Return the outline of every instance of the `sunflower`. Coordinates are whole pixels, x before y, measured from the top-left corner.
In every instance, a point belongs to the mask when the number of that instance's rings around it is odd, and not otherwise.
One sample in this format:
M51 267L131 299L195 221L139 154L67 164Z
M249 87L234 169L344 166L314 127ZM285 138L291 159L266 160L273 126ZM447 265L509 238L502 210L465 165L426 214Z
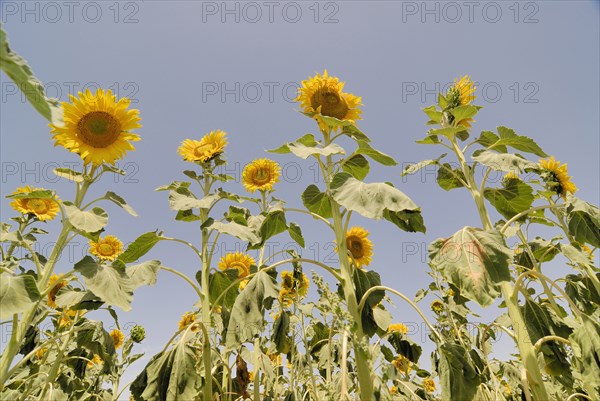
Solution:
M38 359L40 360L44 357L45 353L49 350L45 347L41 347L43 348L38 348L35 354Z
M340 78L329 76L326 69L322 75L318 74L306 80L302 81L302 85L299 89L299 95L295 100L301 103L300 106L305 114L313 114L318 123L321 130L325 131L329 127L319 116L335 117L336 119L349 121L353 123L360 118L361 110L357 107L362 105L361 98L351 94L342 92L345 83L338 80Z
M67 327L74 321L78 314L78 311L74 310L64 310L62 313L58 322L59 328L62 328ZM83 314L83 310L81 314L82 315Z
M298 296L302 298L306 296L310 285L310 281L303 272L299 278L294 277L294 273L291 271L283 271L281 274L283 280L281 284L280 297L280 301L286 306L290 305L296 300Z
M52 275L49 279L48 288L52 288L48 294L48 306L55 308L57 307L56 302L56 297L59 290L66 285L67 285L67 281L63 280L59 280L62 276Z
M390 388L390 394L394 395L397 394L398 394L398 389L395 385Z
M561 165L559 161L556 161L554 157L550 157L549 159L542 159L538 162L544 171L542 174L542 178L546 183L550 189L565 198L567 193L573 194L577 189L576 185L571 180L571 178L568 174L567 164Z
M390 324L387 330L388 333L391 333L398 332L405 335L408 331L408 328L402 323L400 323Z
M15 199L9 204L13 209L24 214L33 214L41 221L48 221L53 219L59 211L58 198L35 198L21 198ZM29 186L16 188L16 191L12 193L12 195L32 193L38 191L46 191L42 188L37 188Z
M434 300L431 304L430 306L432 310L433 311L438 314L442 313L444 309L444 305L442 301L438 300Z
M512 172L510 172L506 174L503 179L503 182L508 182L512 180L520 180L520 179L519 175Z
M97 257L102 260L109 261L114 261L119 255L123 253L123 243L116 237L111 235L107 235L107 236L97 241L90 241L89 243L90 247L89 252Z
M103 363L103 361L101 357L97 354L94 354L92 359L89 362L88 360L87 366L88 368L92 368L95 365L99 365Z
M392 361L392 363L396 368L399 372L408 374L411 370L411 362L409 359L402 355L398 355L394 361Z
M452 109L456 107L468 105L475 99L474 93L476 88L468 75L466 75L459 79L455 79L454 84L448 91L446 96L448 103L447 109ZM471 128L471 123L475 121L474 119L469 117L458 122L458 125L461 125L467 128Z
M436 386L435 381L431 378L429 377L424 379L422 384L423 388L427 393L431 393L435 392L436 388Z
M196 319L196 315L195 314L191 312L186 312L181 318L178 324L178 327L180 331L184 329L188 326L194 323ZM194 325L189 329L193 332L198 331L199 329L198 325Z
M211 160L215 157L223 153L225 147L228 143L226 139L226 133L220 130L210 132L199 140L185 139L178 149L178 153L182 156L185 161L194 162L199 162L203 163Z
M222 257L217 266L222 270L233 269L237 269L239 273L239 278L245 278L250 274L250 270L251 266L256 264L255 260L250 256L241 252L237 252L233 253L229 253Z
M351 255L349 258L352 263L353 260L357 267L362 268L363 265L368 266L371 262L373 254L373 247L372 243L368 238L369 232L363 228L357 226L351 228L346 234L346 246Z
M71 152L79 154L86 164L100 165L104 162L111 164L124 156L127 151L136 150L130 142L141 140L139 136L129 131L140 127L139 111L135 109L128 110L130 99L122 98L117 101L116 96L109 90L98 89L93 96L89 89L85 93L79 92L79 98L70 95L71 104L63 101L62 105L64 112L64 125L60 126L50 124L55 142L55 146L61 145Z
M119 349L123 344L124 340L124 336L123 332L118 329L113 329L109 334L112 339L114 343L115 349Z
M262 158L253 161L244 168L242 176L242 182L247 191L252 193L257 190L264 191L273 189L273 185L279 181L280 167L278 163L269 159Z

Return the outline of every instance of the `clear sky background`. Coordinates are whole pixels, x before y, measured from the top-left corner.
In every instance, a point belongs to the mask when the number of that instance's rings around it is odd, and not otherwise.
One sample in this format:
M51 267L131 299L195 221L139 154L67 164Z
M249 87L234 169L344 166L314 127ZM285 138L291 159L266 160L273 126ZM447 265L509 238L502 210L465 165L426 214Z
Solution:
M123 195L141 216L136 218L109 204L104 208L111 214L107 231L129 243L141 233L161 228L168 235L199 242L197 225L173 221L165 192L153 192L157 186L186 178L180 172L193 166L182 161L175 151L184 138L197 138L216 128L229 133L228 157L230 172L239 179L225 186L228 190L243 193L239 178L244 165L253 159L266 156L281 161L285 175L275 194L293 206L301 206L300 193L315 180L316 163L263 152L318 129L313 122L297 112L299 106L292 101L300 81L325 69L347 82L345 90L363 97L363 119L359 126L372 137L373 145L396 158L398 167L373 166L368 181L391 181L422 207L428 234L405 234L386 221L374 222L357 218L353 221L369 229L376 249L371 268L381 273L383 282L411 296L429 283L426 248L436 238L450 235L465 225L480 225L475 206L466 191L439 189L432 170L401 178L402 165L439 156L441 149L413 143L426 134L426 118L420 109L435 103L435 93L460 75L469 74L478 84L476 104L484 106L473 129L473 136L502 124L535 139L547 153L569 164L569 172L579 189L577 196L597 205L599 201L599 3L595 1L476 2L349 1L249 2L151 1L63 2L1 1L0 15L12 48L26 58L39 79L46 83L47 94L65 100L74 89L105 87L132 98L141 113L143 128L137 131L143 139L119 165L131 174L126 178L104 178L89 195L89 200L109 189ZM25 184L57 189L62 200L73 198L73 187L52 175L52 168L78 162L77 156L52 146L47 122L30 107L3 73L0 77L2 194L1 213L3 222L14 214L4 196ZM134 374L159 350L176 329L179 317L195 303L194 292L178 278L161 272L157 285L137 290L131 313L120 313L121 324L129 329L135 322L147 327L147 339L139 348L148 355L131 370ZM186 248L162 242L148 256L193 276L200 264ZM306 255L326 261L333 251L331 240L315 222L299 218L307 241ZM76 239L69 255L62 257L57 270L67 271L86 254L87 242ZM419 322L417 314L398 301L392 311L396 321ZM58 222L51 222L52 234L40 242L41 252L47 254L58 232ZM276 252L291 240L283 234L270 243ZM564 273L566 266L558 261L547 268L550 274ZM235 241L219 242L219 253L236 249ZM502 313L494 306L484 314L484 320ZM414 333L415 340L425 342L423 332ZM490 182L499 182L500 177L491 175ZM427 310L430 298L421 304Z

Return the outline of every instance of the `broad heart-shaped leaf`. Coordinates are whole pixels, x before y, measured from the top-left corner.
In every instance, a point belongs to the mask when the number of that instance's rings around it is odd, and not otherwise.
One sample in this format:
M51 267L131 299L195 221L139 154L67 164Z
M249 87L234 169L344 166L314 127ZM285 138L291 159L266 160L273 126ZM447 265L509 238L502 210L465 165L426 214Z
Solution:
M362 180L368 175L370 168L368 161L364 156L360 154L356 154L351 157L343 162L342 167L344 171L353 175L357 179Z
M569 338L575 357L573 361L583 380L596 390L596 394L587 394L594 399L600 399L600 324L591 317L582 314L583 323L575 329Z
M567 208L567 218L569 231L579 243L588 243L595 247L600 247L600 211L597 207L581 200L575 197L569 198L569 204Z
M244 289L238 296L232 309L227 331L226 336L226 347L231 350L236 348L242 343L250 339L257 334L260 333L264 323L264 319L263 315L266 302L270 299L276 299L279 294L277 286L273 278L264 271L259 271L250 281Z
M248 249L257 249L261 247L267 240L274 236L287 230L287 225L284 210L275 210L267 214L261 225L259 230L260 238L259 242L249 246Z
M288 228L288 232L291 238L303 248L305 247L305 242L300 226L295 223L291 222Z
M359 140L358 143L358 149L353 153L358 154L362 154L369 157L374 160L384 165L389 166L395 166L397 163L392 157L381 152L371 147L367 141Z
M75 310L96 310L105 303L90 291L83 291L79 289L64 290L64 289L58 292L56 299L56 304L60 307Z
M442 395L442 399L448 401L469 401L473 400L481 380L469 358L466 350L461 345L446 343L439 346L439 353L440 357L437 369L440 379Z
M532 168L536 168L537 164L515 154L501 153L485 150L478 150L473 153L472 159L484 165L498 171L510 172L517 174L522 173L525 169Z
M87 288L109 305L117 306L125 311L131 310L134 286L126 272L116 264L112 266L106 266L97 264L95 260L89 256L85 256L82 260L75 264L74 269L82 275Z
M127 267L126 270L127 275L129 276L134 290L144 285L153 286L156 282L159 271L161 266L161 262L157 260L151 260L135 265Z
M383 216L387 220L394 224L401 229L408 232L420 232L425 233L426 229L421 212L418 210L413 211L411 210L404 210L395 212L387 210L385 210Z
M429 255L431 267L441 272L445 279L459 289L461 295L477 302L482 306L489 306L499 294L498 287L499 282L510 280L509 265L510 251L507 247L501 234L497 231L486 231L470 227L465 227L449 238L436 240L429 246Z
M103 209L96 207L88 211L82 211L70 201L64 201L63 204L69 222L77 229L89 233L93 233L102 229L108 223L108 215Z
M463 187L466 180L464 173L458 168L453 168L449 163L445 163L440 165L437 176L437 182L440 187L445 190L448 191L452 189Z
M154 356L131 385L130 389L136 400L141 399L148 401L187 401L196 399L200 385L201 377L196 371L196 363L200 357L193 346L180 340L172 349L160 353Z
M334 176L331 185L333 199L347 209L354 211L368 218L379 219L383 218L386 210L394 212L410 210L411 211L419 211L418 207L410 198L400 191L387 183L365 183L356 179L347 173L339 173Z
M209 292L211 304L214 304L219 297L220 299L219 305L223 305L229 308L233 307L238 291L238 286L232 286L226 295L222 296L223 292L238 278L238 273L237 269L228 269L224 271L217 271L209 275Z
M105 194L104 198L111 201L116 204L120 207L122 208L128 213L133 216L138 216L138 215L133 208L129 205L127 203L122 197L113 192L109 191Z
M91 354L98 354L104 362L104 371L108 373L109 369L113 364L113 358L116 353L114 342L108 332L105 330L101 321L95 321L84 319L76 332L76 341L77 347L87 349L93 353Z
M532 188L519 179L508 179L503 182L503 188L496 189L488 188L484 189L484 196L496 209L503 217L509 219L519 213L530 209L534 199Z
M308 134L295 141L284 145L277 149L271 150L272 153L292 153L301 158L306 159L312 155L330 156L336 154L345 154L344 148L334 143L332 143L324 147L319 147L319 142L315 140L314 136L312 134Z
M361 314L361 319L364 332L369 336L373 336L376 332L378 327L373 312L373 308L382 300L385 295L384 290L378 290L373 292L368 296ZM381 285L381 280L379 274L374 271L365 271L356 268L353 279L356 291L355 293L358 303L362 299L365 293L372 287Z
M38 290L35 278L29 274L25 274L17 276L7 273L0 273L0 320L6 320L12 318L13 314L21 313L30 309L40 298L40 294Z
M219 197L217 194L211 194L201 199L197 199L186 189L180 189L169 192L169 207L173 210L181 211L182 210L187 210L196 208L201 209L209 208Z
M31 69L23 58L11 50L8 43L6 33L0 24L0 67L24 94L33 107L46 119L51 122L58 123L62 123L62 109L57 101L46 97L43 84L34 76Z
M422 109L425 114L431 119L428 123L429 124L439 124L442 118L443 113L442 112L437 110L437 108L433 105Z
M317 186L311 183L302 194L302 200L304 205L309 211L318 215L324 218L332 218L331 204L330 200L323 191L322 193Z
M434 137L440 136L438 135L444 136L450 139L454 138L456 135L462 132L467 130L467 128L463 126L460 126L456 127L448 127L437 129L431 129L427 132L428 136L436 136Z
M254 230L250 227L246 226L233 222L228 223L224 223L217 221L213 221L207 228L213 229L223 234L227 234L235 237L243 241L247 241L251 244L255 244L260 243L261 239Z
M546 157L548 156L533 139L523 136L518 135L511 129L500 125L497 129L500 138L499 141L489 147L497 149L497 146L503 146L505 145L521 151L534 154L541 157Z
M490 131L482 131L479 138L475 141L481 145L486 148L493 146L493 149L497 151L505 154L508 150L506 146L498 144L500 138L494 133Z
M481 107L477 106L469 105L464 105L453 108L450 112L452 114L455 123L459 122L466 119L474 117L478 112Z
M287 143L275 149L268 150L268 152L273 153L283 154L287 154L291 153L290 144L296 144L301 145L305 147L314 147L318 145L318 143L315 139L313 134L307 134L291 143Z
M136 261L147 253L163 238L155 232L148 232L141 235L132 243L128 246L124 253L117 258L124 263L131 263Z

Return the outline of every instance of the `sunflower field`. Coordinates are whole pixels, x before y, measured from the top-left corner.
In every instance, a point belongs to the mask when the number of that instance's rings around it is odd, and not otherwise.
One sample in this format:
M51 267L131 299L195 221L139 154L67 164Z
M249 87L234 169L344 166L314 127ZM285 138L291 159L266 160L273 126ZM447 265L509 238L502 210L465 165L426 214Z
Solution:
M309 133L281 139L278 147L252 156L238 182L228 173L228 147L235 136L217 128L175 144L169 151L187 165L172 181L152 183L164 199L164 209L154 212L195 228L193 237L172 237L167 228L140 233L128 244L108 229L107 204L119 207L118 219L132 219L139 214L102 177L123 176L117 161L126 160L142 137L143 112L108 88L82 91L61 103L46 97L28 63L9 47L5 31L0 31L1 69L23 92L33 107L49 122L48 152L81 161L81 169L57 168L52 172L71 187L70 192L32 185L2 190L12 214L1 219L0 319L8 338L3 338L0 365L0 395L2 400L269 401L474 401L600 401L600 270L593 257L600 245L600 214L598 206L577 197L578 189L565 164L543 151L544 138L533 139L503 125L476 133L474 119L484 113L475 94L476 86L470 76L457 77L447 91L439 92L436 103L423 109L423 133L415 146L427 147L430 158L399 169L395 158L376 148L374 139L361 129L363 98L347 91L352 86L326 70L302 81L295 100ZM417 236L433 224L401 186L400 178L434 166L440 188L468 193L477 223L465 226L455 221L455 230L427 245L430 285L406 293L383 281L373 260L377 245L363 223L366 219L393 226L400 236ZM132 307L133 295L168 275L178 279L181 291L192 291L195 298L159 351L145 356L144 343L151 334L142 325L124 326L121 319ZM299 164L315 163L319 180L298 192L303 207L293 207L277 193L284 158L296 158ZM307 233L316 229L331 237L333 261L312 257ZM194 269L179 267L177 253L166 260L150 259L151 250L170 244L195 256ZM70 242L78 239L89 245L87 254L70 265L64 261ZM398 318L393 309L411 310L420 317L426 336ZM223 253L216 249L217 239L232 238L244 245L239 251ZM389 168L399 179L395 182L377 182L372 166ZM273 254L266 248L270 240L282 236L294 245ZM551 261L565 261L561 276L548 275L543 268ZM48 257L37 251L36 243L51 236L53 245ZM496 351L498 336L510 342L511 354ZM58 224L57 232L45 230L51 220ZM502 180L490 182L490 174L501 174ZM147 310L158 316L169 311Z

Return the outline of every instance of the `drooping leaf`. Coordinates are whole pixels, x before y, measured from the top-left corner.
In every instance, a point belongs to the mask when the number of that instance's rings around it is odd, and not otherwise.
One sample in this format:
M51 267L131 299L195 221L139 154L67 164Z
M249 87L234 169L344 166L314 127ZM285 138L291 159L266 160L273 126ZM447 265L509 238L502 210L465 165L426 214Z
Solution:
M143 256L149 252L159 241L163 239L161 235L157 234L157 230L153 232L148 232L141 235L132 243L128 246L124 253L117 258L124 263L131 263L136 261Z
M593 398L600 399L600 324L591 317L582 314L583 323L577 327L575 329L569 338L575 357L573 360L575 365L581 376L583 381L596 390L596 394L587 394Z
M567 208L567 218L569 230L578 242L583 243L588 243L595 247L600 247L600 211L597 207L581 200L577 198L572 197Z
M23 313L33 307L36 302L40 300L40 296L35 279L32 275L26 274L15 276L9 273L0 273L0 320L6 320L12 318L13 314Z
M207 228L213 229L221 233L233 236L240 239L240 240L249 242L251 244L255 244L260 243L261 239L254 230L250 227L246 226L233 222L228 223L224 223L217 221L213 221Z
M483 150L478 150L473 153L472 158L476 161L495 170L507 172L511 172L515 174L522 173L525 169L532 168L537 168L537 164L515 154L503 153L497 153L493 151Z
M440 376L442 399L449 401L470 401L474 399L476 392L481 380L470 360L466 351L461 345L446 343L439 347L440 358L437 371Z
M67 201L63 201L63 204L67 218L72 225L77 229L89 233L93 233L101 230L108 222L108 215L103 209L96 207L88 211L83 211L81 210L71 202Z
M381 152L377 150L370 146L370 145L367 141L363 141L359 140L358 143L358 148L355 152L355 154L361 154L367 156L381 164L388 166L395 166L397 163L392 157Z
M305 247L305 242L300 226L295 223L291 222L288 228L288 232L291 238L303 248Z
M157 260L151 260L135 265L127 267L126 270L127 275L129 276L134 290L144 285L153 286L156 282L158 274L160 270L161 262Z
M109 305L117 306L125 311L131 310L134 286L124 269L115 264L109 266L99 265L91 256L85 256L82 260L75 264L74 269L83 276L87 288Z
M356 154L351 157L345 161L342 165L343 170L348 173L352 174L357 180L362 180L368 175L370 168L368 161L364 156L360 154Z
M509 266L510 251L507 247L501 234L496 231L486 231L470 227L465 227L449 238L436 240L430 245L429 250L430 265L435 269L441 272L445 279L460 290L461 295L477 302L483 306L489 306L500 293L498 287L499 282L510 280Z
M122 197L113 192L109 191L105 194L104 198L111 201L116 204L120 207L122 208L128 213L133 216L138 216L138 215L133 208L129 205L127 203Z
M321 192L317 186L311 183L302 194L302 200L304 205L309 211L318 215L324 218L331 218L332 216L331 205L330 200L324 192Z
M504 180L502 188L486 188L484 191L484 196L496 209L503 217L509 219L520 213L530 209L534 199L533 190L529 185L518 179ZM523 219L527 218L524 215Z

